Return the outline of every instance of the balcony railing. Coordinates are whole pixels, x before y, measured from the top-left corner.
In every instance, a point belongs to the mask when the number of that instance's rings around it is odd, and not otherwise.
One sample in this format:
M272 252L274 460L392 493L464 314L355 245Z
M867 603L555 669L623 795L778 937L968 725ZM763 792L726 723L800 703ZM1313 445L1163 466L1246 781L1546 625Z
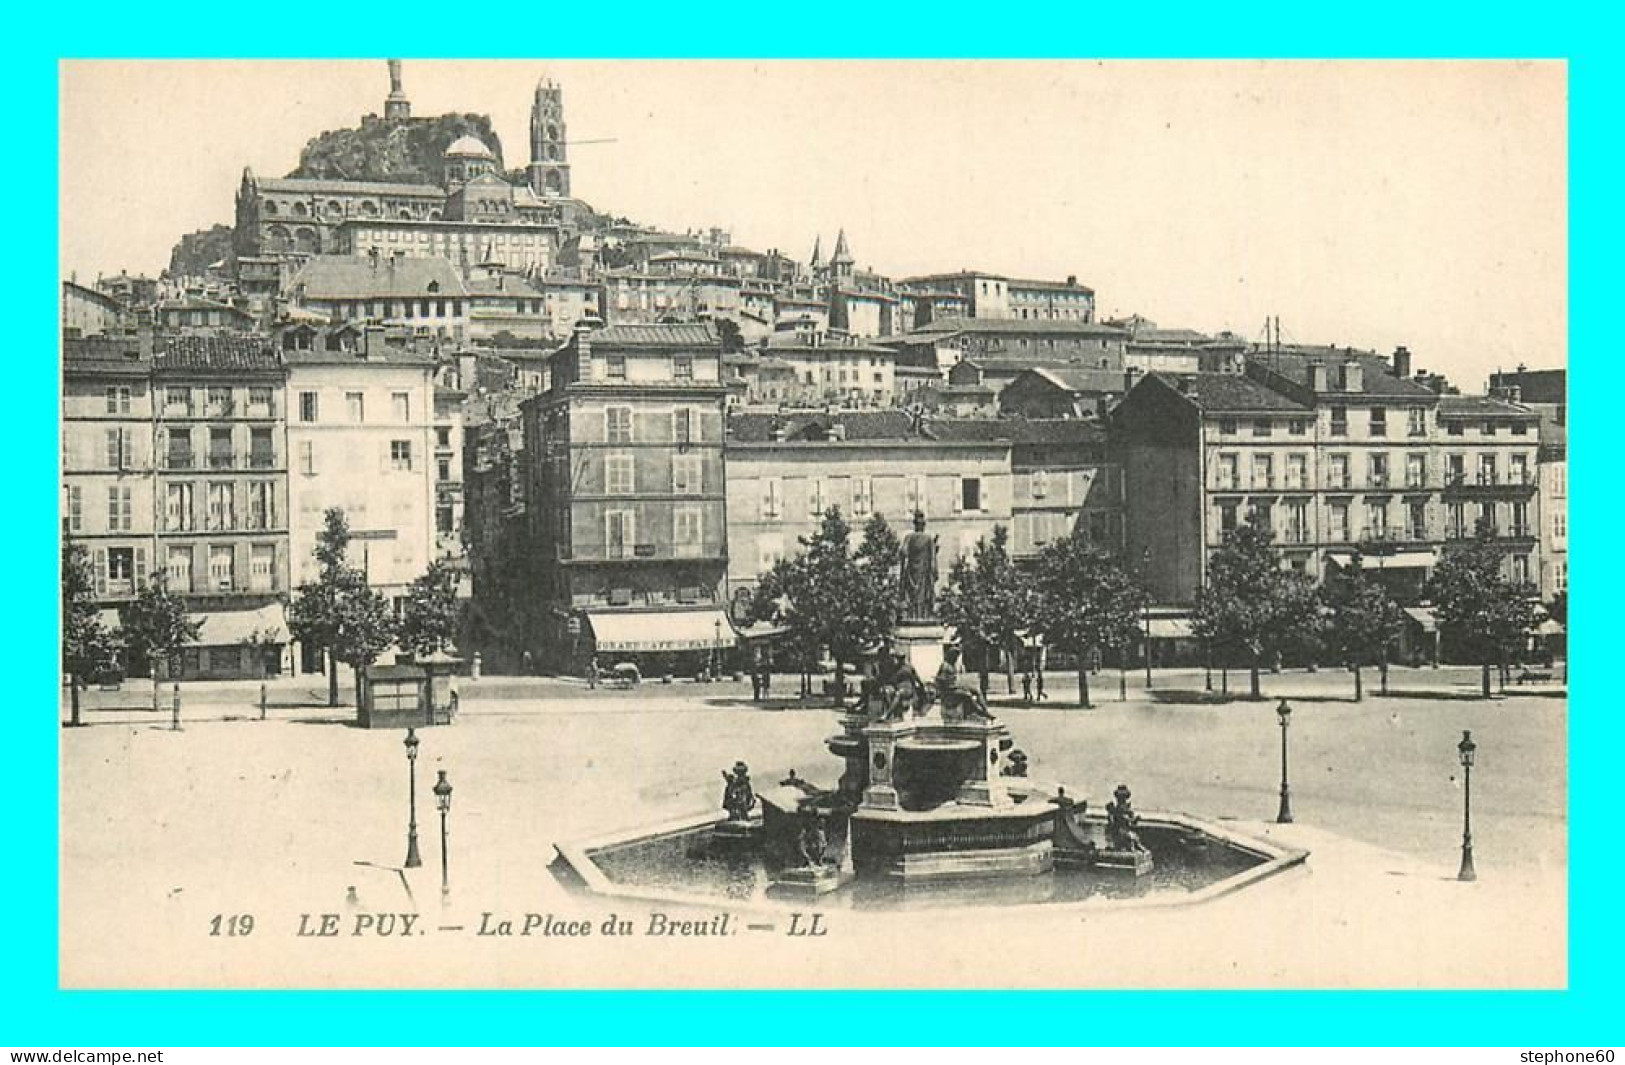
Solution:
M232 451L222 451L210 449L208 460L210 469L231 469L235 464L235 457Z
M274 451L251 451L249 464L252 469L272 469L276 464Z
M166 469L185 470L193 469L196 461L196 454L190 450L185 451L169 451L166 456Z

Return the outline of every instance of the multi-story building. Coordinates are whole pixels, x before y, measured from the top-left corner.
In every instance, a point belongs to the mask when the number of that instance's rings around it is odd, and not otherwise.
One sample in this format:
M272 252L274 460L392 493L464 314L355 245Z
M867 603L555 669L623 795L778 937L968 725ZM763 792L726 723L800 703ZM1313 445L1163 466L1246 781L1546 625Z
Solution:
M890 406L896 397L894 370L896 354L891 348L862 342L854 337L802 328L775 332L762 349L762 354L789 364L794 374L794 386L784 398L793 403L822 403L831 402L865 406Z
M920 306L928 307L925 320L934 321L947 316L937 312L949 310L963 302L965 316L977 319L1005 319L1041 321L1093 322L1095 309L1094 291L1071 275L1063 282L1011 278L981 271L960 271L951 273L909 277L899 282L900 289L917 295L914 305L918 315ZM911 320L911 325L917 326L924 323Z
M62 523L65 536L86 548L93 564L97 600L108 610L134 598L152 571L158 548L154 500L154 446L151 380L154 340L150 329L136 337L100 336L63 340L62 457L63 488Z
M522 406L530 483L527 488L530 552L537 560L537 598L547 611L537 652L562 666L579 669L588 655L643 660L646 668L675 669L674 653L696 659L732 640L721 607L727 556L723 447L726 397L720 336L710 324L622 325L580 330L554 355L548 390Z
M558 224L547 221L423 220L392 218L351 218L337 225L334 254L365 257L375 251L385 258L398 251L409 257L441 258L459 264L497 264L509 271L540 272L552 267L560 237Z
M125 305L106 293L80 285L72 281L63 281L61 297L61 325L64 336L86 336L116 333L124 329Z
M731 417L727 456L729 595L735 600L748 593L777 560L797 554L800 538L812 534L826 509L837 506L854 528L854 549L863 524L879 513L902 536L916 511L925 513L928 531L939 537L939 572L944 581L954 559L969 552L998 525L1012 524L1011 444L1008 439L969 433L945 433L945 440L919 431L918 423L902 411L856 412L794 417L771 414L741 414Z
M1149 551L1149 578L1159 603L1190 603L1204 580L1209 555L1228 531L1244 521L1270 528L1287 564L1320 579L1328 566L1347 567L1356 553L1404 605L1419 602L1428 576L1449 541L1470 538L1484 521L1507 547L1506 573L1516 580L1536 575L1535 413L1483 397L1441 397L1419 383L1393 375L1380 357L1342 350L1338 364L1297 356L1248 361L1245 374L1200 373L1175 379L1154 373L1139 382L1112 413L1112 433L1126 476L1126 540L1130 553Z
M435 557L434 358L387 342L384 328L370 325L362 331L362 343L350 351L319 342L307 350L284 351L288 366L287 398L288 508L292 579L296 585L315 579L320 569L313 553L329 507L344 510L352 535L348 562L364 571L371 586L385 596L400 599ZM303 668L314 671L321 666L307 650Z
M285 407L286 366L269 338L249 336L185 336L165 339L154 357L153 378L156 464L155 513L157 553L154 564L165 572L169 589L186 597L189 611L203 622L198 641L184 651L184 676L255 677L283 671L283 653L289 640L281 603L290 592Z
M459 389L437 385L434 390L433 452L435 495L435 558L461 558L465 552L462 535L465 502L463 487L463 407L468 394Z
M953 353L955 359L973 358L981 360L1003 358L1015 360L1010 376L1021 369L1043 360L1067 361L1098 369L1123 370L1127 335L1122 329L1090 322L1071 321L990 319L978 317L939 320L906 336L908 342L928 344Z
M469 325L470 296L460 272L446 259L369 253L363 256L320 255L308 259L293 276L287 290L293 307L304 309L331 320L364 321L402 325L455 341L465 338Z
M1540 442L1538 468L1540 481L1539 502L1541 521L1541 574L1540 587L1543 600L1547 601L1568 590L1566 430L1566 423L1543 417L1540 428Z

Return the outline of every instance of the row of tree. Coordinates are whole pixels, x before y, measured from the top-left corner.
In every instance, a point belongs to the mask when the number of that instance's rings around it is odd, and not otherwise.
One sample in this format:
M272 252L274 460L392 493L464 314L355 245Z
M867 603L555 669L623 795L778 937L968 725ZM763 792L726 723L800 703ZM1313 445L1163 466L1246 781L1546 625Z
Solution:
M347 561L352 537L343 510L327 510L314 553L321 566L316 580L300 586L288 605L287 620L291 637L328 655L329 705L338 705L338 663L349 665L359 676L392 644L420 657L450 648L458 626L457 574L446 562L436 561L412 584L398 620L389 602L369 586L364 572ZM171 676L179 677L179 660L186 647L198 643L205 623L188 615L185 599L170 590L161 572L147 582L132 601L121 608L118 629L107 627L97 606L92 565L85 547L65 540L62 559L63 669L71 684L71 723L80 724L80 689L88 679L119 672L126 661L152 671L154 708L159 704L159 664L167 665Z
M1077 661L1081 702L1090 706L1089 667L1110 658L1125 670L1133 648L1143 640L1148 595L1141 581L1121 559L1076 535L1045 545L1032 566L1018 565L1009 552L1007 528L999 526L952 566L937 607L941 619L955 629L970 661L978 661L984 691L991 663L1002 660L1013 689L1015 664L1035 637ZM1252 697L1261 697L1261 669L1288 655L1313 661L1331 655L1354 671L1355 699L1363 698L1362 668L1383 668L1408 621L1403 610L1358 558L1321 586L1308 576L1285 567L1268 531L1244 524L1229 532L1213 554L1192 615L1192 630L1214 663L1247 667ZM800 538L801 553L779 561L762 579L751 601L751 619L783 627L782 644L802 667L803 690L824 653L834 660L838 688L848 667L891 632L897 621L898 539L880 514L869 518L854 549L852 529L837 507L829 509L813 534ZM1477 653L1483 669L1483 695L1490 696L1490 666L1515 655L1539 619L1534 590L1501 577L1503 552L1487 535L1448 550L1435 569L1428 590L1440 630Z

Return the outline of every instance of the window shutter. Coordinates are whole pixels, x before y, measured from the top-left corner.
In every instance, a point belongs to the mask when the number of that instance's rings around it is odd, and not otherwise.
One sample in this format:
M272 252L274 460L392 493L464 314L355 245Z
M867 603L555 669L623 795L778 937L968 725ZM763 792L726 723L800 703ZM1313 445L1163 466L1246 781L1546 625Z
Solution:
M134 583L137 590L144 586L147 576L147 552L145 547L138 546L134 550Z
M96 591L98 596L106 597L109 575L107 549L97 548L94 552L94 566L96 578Z
M966 482L966 478L960 478L957 486L958 490L953 493L952 508L954 513L959 513L963 511Z

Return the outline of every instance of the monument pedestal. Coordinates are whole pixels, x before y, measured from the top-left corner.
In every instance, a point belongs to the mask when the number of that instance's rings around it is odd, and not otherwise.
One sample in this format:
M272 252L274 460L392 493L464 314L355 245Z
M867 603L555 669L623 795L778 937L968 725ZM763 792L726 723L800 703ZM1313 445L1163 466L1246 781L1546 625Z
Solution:
M940 622L926 620L906 620L897 627L892 638L897 651L905 657L923 681L929 685L943 663L944 657L943 645L946 639L946 629Z
M793 898L814 898L836 891L847 879L835 865L823 865L815 867L804 867L785 869L773 877L771 891L774 895Z

